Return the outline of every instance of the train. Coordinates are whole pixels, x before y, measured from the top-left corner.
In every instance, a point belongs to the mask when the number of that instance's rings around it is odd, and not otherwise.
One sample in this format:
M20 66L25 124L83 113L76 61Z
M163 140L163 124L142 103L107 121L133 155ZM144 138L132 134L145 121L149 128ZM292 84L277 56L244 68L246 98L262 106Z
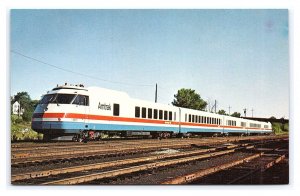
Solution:
M272 133L272 126L270 122L262 122L202 111L142 100L132 98L125 92L98 87L86 87L82 84L78 85L71 85L66 83L63 85L58 85L50 91L43 95L35 109L32 118L32 129L44 135L44 140L50 140L65 136L71 137L75 141L82 141L90 139L100 139L105 135L118 135L121 137L127 137L134 136L158 138L177 137L189 137L195 135L249 135L268 134Z

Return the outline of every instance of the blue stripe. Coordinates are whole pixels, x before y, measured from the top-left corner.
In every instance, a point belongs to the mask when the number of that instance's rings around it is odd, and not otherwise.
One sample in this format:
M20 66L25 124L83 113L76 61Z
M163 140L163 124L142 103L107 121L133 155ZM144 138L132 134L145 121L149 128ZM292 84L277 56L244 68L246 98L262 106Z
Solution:
M110 131L108 130L115 131L171 131L177 133L179 132L179 127L154 126L134 125L109 124L89 123L84 124L80 122L60 122L54 121L56 122L43 121L45 122L34 121L32 124L32 129L39 132L43 132L43 130L60 130L64 133L77 133L83 130L105 130ZM182 127L180 130L181 133L194 132L206 132L211 133L215 132L224 133L261 133L272 132L265 130L257 130L235 129L225 129L221 128L217 129L201 128L197 127L193 128Z

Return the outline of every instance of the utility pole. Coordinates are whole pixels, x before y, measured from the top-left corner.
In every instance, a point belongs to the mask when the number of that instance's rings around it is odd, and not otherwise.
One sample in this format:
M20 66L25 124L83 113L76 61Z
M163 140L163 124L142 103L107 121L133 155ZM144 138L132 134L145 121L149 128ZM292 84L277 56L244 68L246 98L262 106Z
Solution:
M217 101L215 99L215 113L218 113L216 112L217 108Z
M253 113L254 109L252 108L251 112L252 110L252 119L253 117Z
M230 111L231 107L229 104L229 114L230 116Z
M157 83L156 83L155 96L155 103L157 103Z
M242 109L244 110L244 115L246 118L246 113L247 109L246 108Z

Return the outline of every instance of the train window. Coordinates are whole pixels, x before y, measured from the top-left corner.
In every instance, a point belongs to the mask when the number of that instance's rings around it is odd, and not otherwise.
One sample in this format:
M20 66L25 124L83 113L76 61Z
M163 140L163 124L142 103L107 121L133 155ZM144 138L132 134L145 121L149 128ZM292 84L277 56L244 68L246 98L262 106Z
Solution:
M185 122L187 122L187 114L185 114Z
M152 119L152 108L148 108L148 118L151 119Z
M174 121L176 121L176 112L174 112Z
M44 97L40 100L39 104L48 104L49 103L55 98L56 94L50 94L43 96Z
M146 108L144 107L142 107L142 118L146 118Z
M189 114L189 122L191 122L192 121L191 116L191 114Z
M120 106L119 104L113 104L113 115L115 116L119 116Z
M164 111L164 120L168 120L168 111Z
M203 123L206 124L206 117L203 117Z
M52 99L51 103L66 104L70 104L73 99L75 96L75 94L57 94L57 96L53 99Z
M244 127L246 127L246 122L241 122L241 126Z
M157 119L158 117L158 110L156 109L154 109L154 119Z
M200 116L200 123L203 123L203 118L204 117Z
M173 112L169 111L169 120L173 121L172 120L172 113Z
M163 111L161 110L159 110L159 119L162 120L163 118Z
M87 96L81 95L77 95L77 96L74 100L72 104L81 105L88 106L89 104L89 97Z
M140 107L135 107L135 117L139 118L140 116Z
M268 125L264 125L264 128L268 128Z
M192 122L194 122L195 118L194 114L193 116L192 114Z

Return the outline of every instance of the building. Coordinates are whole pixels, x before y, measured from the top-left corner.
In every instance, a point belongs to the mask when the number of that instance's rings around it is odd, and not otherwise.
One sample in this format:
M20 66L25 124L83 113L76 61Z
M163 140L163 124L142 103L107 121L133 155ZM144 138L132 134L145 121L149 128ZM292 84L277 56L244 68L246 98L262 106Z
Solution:
M23 109L18 101L16 101L12 106L12 113L18 115L22 115L24 113L24 109Z

